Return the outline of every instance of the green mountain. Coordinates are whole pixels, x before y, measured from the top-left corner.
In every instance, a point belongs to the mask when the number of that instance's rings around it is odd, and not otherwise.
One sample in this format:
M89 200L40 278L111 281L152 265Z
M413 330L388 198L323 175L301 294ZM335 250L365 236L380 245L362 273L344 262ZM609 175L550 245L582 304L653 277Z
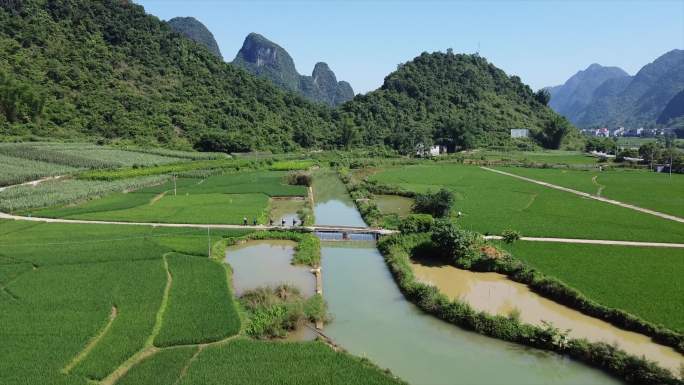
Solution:
M59 138L78 138L129 139L141 142L155 142L170 146L196 145L201 147L237 151L255 148L283 151L303 146L328 146L337 135L328 108L310 103L217 58L204 48L172 30L167 23L145 13L143 8L128 1L114 0L22 0L24 1L0 1L0 135L34 135Z
M509 76L482 57L474 55L435 52L422 54L410 62L400 65L398 69L386 77L381 88L365 95L358 95L350 102L340 106L343 123L347 119L346 125L360 128L357 139L368 145L388 145L410 153L417 144L439 143L451 147L469 147L485 144L505 144L510 142L510 128L528 128L540 141L544 141L542 129L556 124L567 131L572 131L567 122L546 106L544 98L535 93L516 76ZM342 133L352 130L343 126Z
M206 27L206 26L196 19L192 17L175 17L168 21L169 26L175 31L184 35L194 41L206 47L212 53L219 58L222 59L221 53L217 43L213 35Z
M587 69L578 72L570 78L562 85L549 88L551 99L548 105L560 114L568 118L571 122L576 123L581 115L588 106L596 89L609 79L629 78L629 75L625 71L618 67L605 67L598 64L592 64Z
M319 62L315 65L312 76L302 76L297 71L292 57L280 46L260 35L255 33L250 33L245 39L242 47L237 54L232 64L243 68L256 75L267 79L286 90L298 93L312 101L327 104L331 106L336 106L353 98L354 93L349 83L342 81L338 82L335 75L326 63Z

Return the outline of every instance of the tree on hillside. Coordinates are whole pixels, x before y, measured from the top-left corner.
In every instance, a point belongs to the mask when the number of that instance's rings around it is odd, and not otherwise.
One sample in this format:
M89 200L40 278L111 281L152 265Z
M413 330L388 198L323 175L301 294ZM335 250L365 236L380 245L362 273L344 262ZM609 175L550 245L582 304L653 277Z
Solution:
M553 115L536 135L537 140L547 149L558 149L566 135L571 131L572 127L567 119L559 115Z
M36 88L28 84L25 84L12 79L5 72L0 72L0 111L5 118L9 123L17 123L15 122L25 123L36 120L42 112L45 103L45 99Z
M535 94L535 99L540 103L544 105L548 105L549 101L550 103L551 95L550 93L546 88L538 90Z
M475 129L462 118L455 118L450 118L444 119L439 123L437 132L438 142L446 145L450 152L458 149L463 150L474 148L476 144L476 138L480 130Z
M350 116L343 116L341 124L341 133L340 137L339 144L346 149L350 149L359 139L359 133L358 129Z

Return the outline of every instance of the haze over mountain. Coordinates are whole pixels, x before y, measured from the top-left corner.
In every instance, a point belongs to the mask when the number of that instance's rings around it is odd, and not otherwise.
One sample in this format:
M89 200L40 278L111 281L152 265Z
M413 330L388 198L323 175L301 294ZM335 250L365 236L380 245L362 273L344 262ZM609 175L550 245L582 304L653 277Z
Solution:
M205 25L193 17L176 17L169 20L168 23L173 30L184 35L194 41L204 46L218 58L223 59L218 45L213 35Z
M671 100L684 89L684 51L676 49L670 51L643 67L633 76L628 76L614 67L604 67L593 65L569 79L563 86L549 88L552 96L550 106L580 127L606 126L611 127L624 126L629 128L665 124L661 116ZM602 83L600 78L605 78Z
M232 63L260 77L268 79L283 89L298 93L310 100L333 106L346 102L354 97L354 93L350 84L344 81L337 81L336 76L326 63L320 62L316 63L311 76L303 76L298 73L292 58L284 48L256 33L250 33L245 39L243 45Z
M629 77L628 73L618 67L604 67L598 64L594 63L584 70L578 72L567 80L563 85L548 88L551 95L549 106L559 113L565 116L575 124L576 118L584 111L590 102L595 90L605 82L610 79Z

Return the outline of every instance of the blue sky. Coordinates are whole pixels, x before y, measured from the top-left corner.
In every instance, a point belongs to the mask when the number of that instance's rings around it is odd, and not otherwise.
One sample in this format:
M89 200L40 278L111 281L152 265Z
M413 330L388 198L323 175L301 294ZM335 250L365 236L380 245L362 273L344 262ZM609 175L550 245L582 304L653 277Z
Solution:
M356 93L364 93L380 86L385 76L396 68L397 64L408 61L424 51L444 51L451 47L456 52L475 53L479 49L480 54L508 73L517 75L534 88L563 83L571 75L593 63L620 66L631 74L667 51L684 47L684 0L658 1L422 1L232 1L207 0L134 0L146 8L147 12L166 20L176 16L193 16L200 20L213 32L225 59L232 60L249 32L258 32L285 48L293 58L299 73L310 74L316 61L326 61L340 80L350 81Z

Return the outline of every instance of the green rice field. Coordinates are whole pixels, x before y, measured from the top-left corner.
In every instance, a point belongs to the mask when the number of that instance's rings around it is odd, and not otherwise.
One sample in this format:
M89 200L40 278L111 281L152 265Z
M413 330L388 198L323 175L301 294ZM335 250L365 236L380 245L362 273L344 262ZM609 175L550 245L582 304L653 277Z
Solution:
M556 169L547 169L512 167L498 167L497 169L518 175L597 195L654 210L678 216L684 217L684 175L632 170L606 171L587 171Z
M586 296L606 306L625 310L644 319L680 332L684 331L684 287L681 283L681 278L684 274L684 249L668 248L648 248L621 246L568 244L518 241L512 245L501 244L516 257L548 275L553 276L582 292Z
M466 158L484 160L542 164L566 165L577 166L593 166L597 164L597 158L589 155L583 152L575 151L565 151L557 150L551 151L547 150L543 151L505 151L483 150L471 151L465 155Z
M205 229L172 229L130 226L59 224L41 224L17 221L0 221L0 359L0 384L41 384L86 385L105 378L136 354L156 344L162 346L155 354L139 362L133 361L132 369L121 378L119 384L171 384L181 381L187 384L224 382L227 377L243 384L247 376L256 375L251 383L274 384L292 378L291 383L334 384L388 384L397 382L366 362L343 353L336 353L323 343L268 343L240 339L215 342L238 335L240 320L231 294L227 266L200 256L206 253L208 239ZM212 240L245 235L247 231L211 231ZM197 343L211 343L190 363L191 358L199 351ZM181 378L184 368L188 374Z
M120 192L76 205L71 205L30 211L35 216L89 220L103 220L133 222L231 224L241 224L246 216L251 224L255 218L260 225L268 222L269 208L269 196L302 196L307 194L306 187L285 185L283 181L284 172L258 171L213 176L206 179L184 178L177 179L175 193L173 180L164 184L127 193ZM89 183L115 183L113 182L93 182Z
M684 239L684 227L679 223L632 210L581 197L482 169L478 167L446 164L390 168L372 175L369 179L418 192L435 191L443 187L455 192L456 202L452 215L459 211L463 214L458 220L463 227L484 233L499 234L506 229L518 230L524 236L555 237L641 241L680 242Z

